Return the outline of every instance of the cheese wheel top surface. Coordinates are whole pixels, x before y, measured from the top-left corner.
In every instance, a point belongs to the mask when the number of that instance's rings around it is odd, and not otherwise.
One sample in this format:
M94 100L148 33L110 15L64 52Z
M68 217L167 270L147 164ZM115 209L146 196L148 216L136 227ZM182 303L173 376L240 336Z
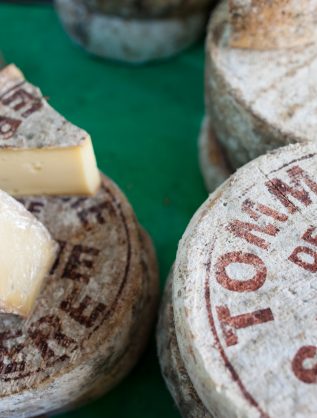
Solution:
M219 107L223 104L225 123L235 124L235 130L241 131L246 130L248 136L252 135L248 132L249 126L254 130L261 129L274 130L280 132L280 145L292 142L314 141L317 127L316 110L317 105L316 94L317 55L316 51L317 40L303 47L262 51L238 49L229 47L230 37L230 29L228 7L227 1L223 1L212 16L209 27L209 35L207 41L207 57L219 79L209 83L217 83L230 94L230 98L232 109L240 108L239 113L241 117L230 115L225 110L229 106L225 102L226 98L219 98ZM258 146L256 134L254 134L254 147Z
M262 156L242 168L210 196L193 218L180 243L174 271L173 301L176 331L181 354L196 391L210 413L222 418L241 417L289 417L300 418L315 417L317 413L316 389L317 385L317 341L316 312L317 232L316 218L317 202L317 146L311 144L293 145Z

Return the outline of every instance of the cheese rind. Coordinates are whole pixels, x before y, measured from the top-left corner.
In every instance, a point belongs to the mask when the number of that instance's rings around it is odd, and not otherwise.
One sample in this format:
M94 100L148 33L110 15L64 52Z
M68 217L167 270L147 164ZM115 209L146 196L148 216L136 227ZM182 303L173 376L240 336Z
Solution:
M55 259L57 245L50 235L46 228L29 212L20 203L4 192L0 190L0 229L1 233L0 246L0 311L4 312L17 314L25 317L29 315L33 308L36 299L41 289L45 277L49 271Z
M279 149L260 157L241 168L210 196L193 217L179 245L174 269L173 292L173 305L176 335L182 359L194 388L204 405L213 416L231 418L287 417L302 418L315 417L317 411L316 392L316 355L317 351L316 306L317 289L315 285L317 267L314 224L317 204L317 146L313 143L293 145Z
M67 121L49 105L43 97L39 89L25 81L23 74L12 64L0 71L0 188L14 195L29 194L76 194L89 195L95 193L100 184L100 177L95 158L91 139L87 133Z
M230 31L228 16L227 1L222 1L215 10L210 21L206 46L206 94L207 112L218 140L225 150L232 166L237 168L251 160L273 149L290 143L311 141L315 141L316 123L315 111L316 105L316 96L315 92L317 68L316 47L314 43L303 48L263 51L237 49L228 47Z
M122 13L118 15L100 10L99 6L85 0L56 0L56 8L65 29L73 40L91 53L107 58L133 63L142 63L152 60L168 58L186 48L198 39L203 32L208 13L206 6L195 8L188 13L164 16L131 16L125 6L119 7Z
M166 284L164 291L160 309L156 336L159 360L163 377L168 388L182 416L188 418L214 418L204 406L198 396L187 373L185 365L181 357L178 345L174 321L174 313L172 301L173 271L171 271Z
M256 49L262 50L267 49L288 48L307 44L316 39L316 24L317 20L316 7L317 3L316 0L281 0L277 1L257 0L229 0L230 21L232 28L232 32L230 45L237 48Z

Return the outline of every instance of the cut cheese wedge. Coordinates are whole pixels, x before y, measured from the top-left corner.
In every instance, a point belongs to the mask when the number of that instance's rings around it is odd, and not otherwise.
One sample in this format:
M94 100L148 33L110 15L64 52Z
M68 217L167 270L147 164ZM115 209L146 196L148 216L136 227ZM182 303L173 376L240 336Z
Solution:
M39 89L27 82L21 72L12 64L0 71L0 188L14 195L40 195L45 194L90 195L96 192L100 184L100 177L97 167L91 140L88 134L84 131L67 121L49 105L42 95Z
M57 245L44 225L40 222L18 202L6 193L0 190L0 229L1 233L0 246L0 311L2 312L18 314L22 316L28 316L32 310L36 299L40 291L45 277L48 273L55 259L57 249Z

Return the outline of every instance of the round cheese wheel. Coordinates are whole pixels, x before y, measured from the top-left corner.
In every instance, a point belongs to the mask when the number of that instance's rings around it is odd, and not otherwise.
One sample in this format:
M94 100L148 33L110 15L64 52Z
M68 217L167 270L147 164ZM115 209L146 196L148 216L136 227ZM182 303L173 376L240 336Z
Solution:
M173 274L171 272L168 278L165 289L160 309L159 319L157 329L157 340L159 359L162 373L167 386L175 402L184 418L212 418L200 400L195 390L187 373L185 365L181 357L178 346L174 323L174 315L172 301L172 294Z
M21 201L48 229L59 244L60 251L53 267L45 282L43 290L37 301L33 314L26 320L7 315L0 315L0 376L1 382L0 415L4 418L23 416L32 416L73 407L107 391L128 373L144 348L155 313L158 290L158 279L155 257L151 243L145 232L141 229L129 204L117 187L104 176L98 193L92 197L27 197Z
M201 170L202 172L207 190L211 192L226 180L232 171L221 147L214 133L208 116L206 116L202 123L199 139L199 158Z
M312 418L317 416L317 339L316 314L317 230L316 221L317 199L317 146L313 143L293 145L276 150L251 162L239 170L209 197L192 219L180 243L174 268L173 303L176 335L181 356L193 386L209 413L220 418L270 418L290 417L297 418Z
M184 14L173 14L161 17L143 16L131 17L126 15L124 7L121 15L101 12L98 7L95 9L90 7L85 0L55 0L57 10L65 29L73 40L90 52L99 56L132 63L140 63L152 60L167 58L188 47L202 35L207 17L207 10L205 6Z
M315 113L317 103L315 91L316 87L317 61L315 52L317 43L317 39L304 46L283 49L261 50L230 48L230 40L231 28L229 22L229 14L227 1L222 1L211 17L206 44L206 92L207 112L211 119L217 138L225 149L232 165L236 168L269 150L291 143L299 142L314 141L317 124Z

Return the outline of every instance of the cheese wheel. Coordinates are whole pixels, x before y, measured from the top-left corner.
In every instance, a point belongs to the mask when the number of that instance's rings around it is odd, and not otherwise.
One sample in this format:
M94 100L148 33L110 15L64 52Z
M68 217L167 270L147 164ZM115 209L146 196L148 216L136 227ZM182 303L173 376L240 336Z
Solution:
M226 180L232 171L226 159L223 151L212 129L209 118L206 116L202 123L199 139L199 158L201 170L202 172L207 190L211 192L222 183Z
M184 418L212 418L200 400L195 390L187 373L185 365L180 355L177 340L174 323L174 317L172 301L172 293L173 275L171 271L167 281L160 309L159 319L157 329L157 342L159 359L162 373L168 388L175 402Z
M94 197L25 197L21 201L48 229L59 244L59 254L46 281L33 313L25 322L13 316L0 316L0 345L2 355L0 365L1 393L0 404L0 415L4 418L35 415L72 408L107 391L128 373L144 348L155 313L158 290L156 261L150 241L140 227L128 202L116 186L104 176L101 188Z
M115 7L116 14L102 12L99 7L93 8L86 0L55 0L56 7L64 27L74 41L90 52L99 56L132 63L141 63L152 60L167 58L186 48L194 42L202 35L207 17L207 9L204 1L202 7L196 8L187 13L178 13L161 16L138 14L131 16L126 11L126 6L122 5L122 13L118 14L119 5ZM130 2L125 2L127 6ZM105 6L107 11L106 1Z
M315 222L317 206L317 146L313 143L293 145L279 149L257 159L243 167L211 195L194 216L180 242L174 269L173 302L176 335L182 359L193 386L202 402L211 415L221 418L244 417L248 418L271 417L314 418L317 414L317 342L316 309L317 236Z
M272 149L291 143L299 142L314 141L317 124L317 120L315 116L316 100L316 76L317 61L315 52L317 41L308 44L304 47L258 51L260 50L230 48L231 27L227 1L222 1L212 16L210 21L206 46L206 92L207 112L211 120L218 140L225 149L232 166L236 168Z

